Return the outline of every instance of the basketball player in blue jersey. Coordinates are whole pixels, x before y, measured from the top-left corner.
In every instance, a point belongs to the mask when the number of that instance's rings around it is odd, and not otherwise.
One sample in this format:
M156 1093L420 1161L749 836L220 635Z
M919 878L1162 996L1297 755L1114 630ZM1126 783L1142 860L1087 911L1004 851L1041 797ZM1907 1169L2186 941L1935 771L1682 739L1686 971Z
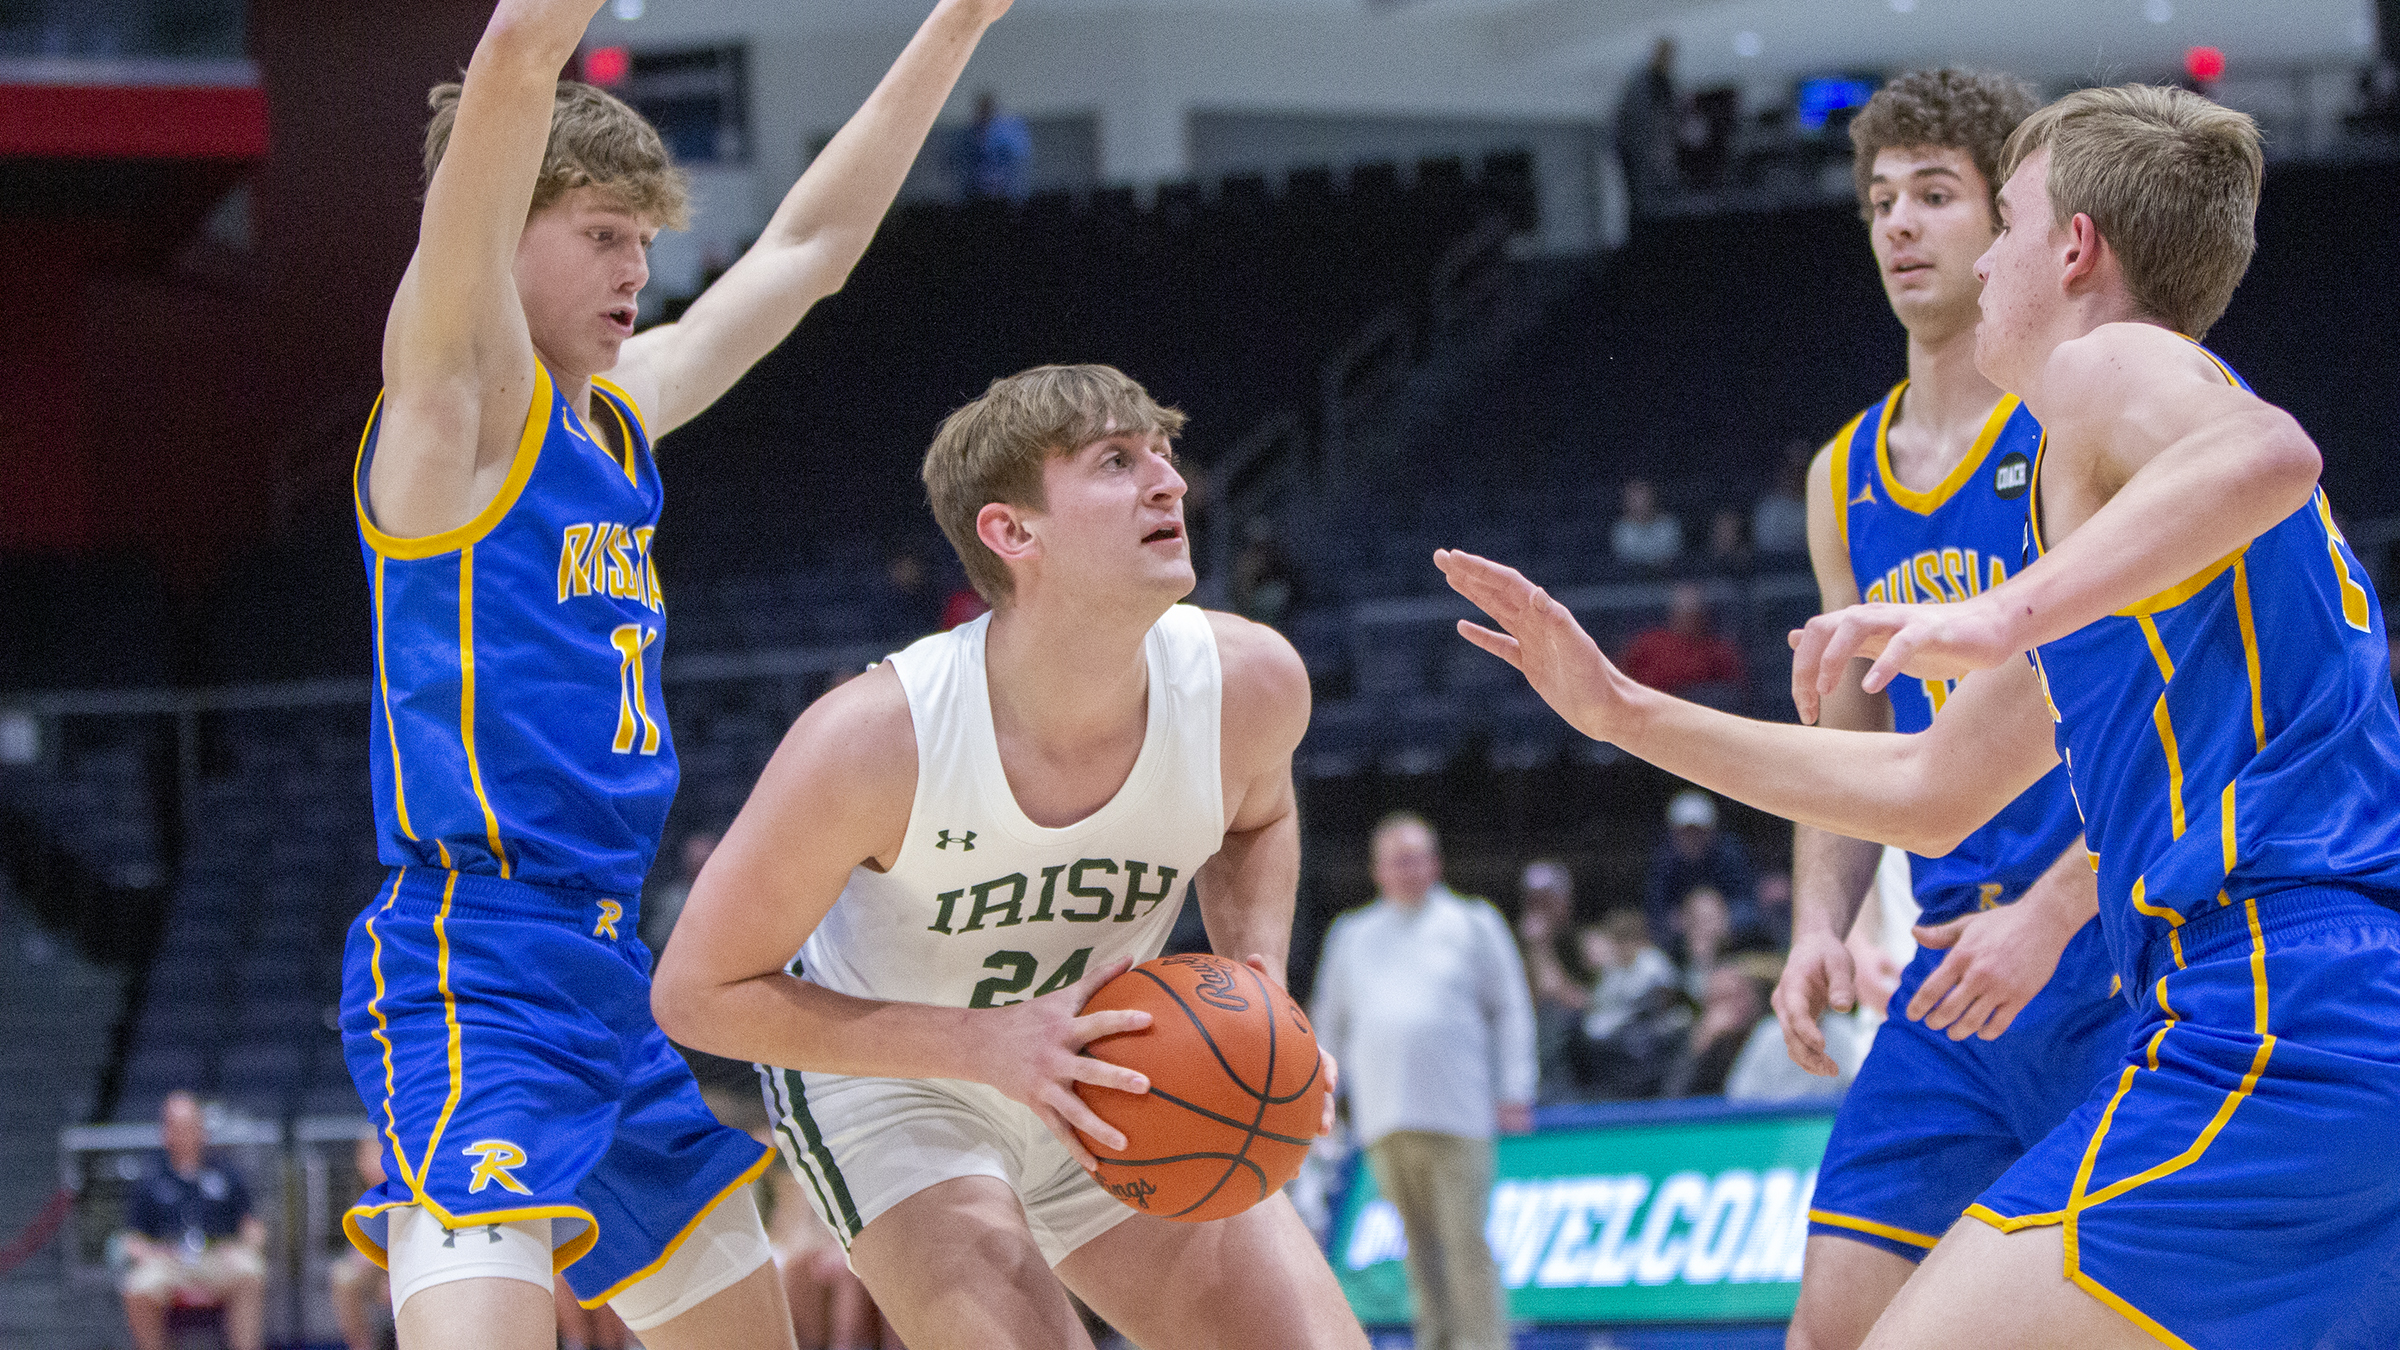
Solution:
M2317 483L2320 455L2291 417L2255 396L2195 340L2221 314L2249 260L2263 162L2251 120L2184 91L2141 87L2083 90L2034 113L2012 136L2001 165L2000 236L1983 258L1976 366L2033 410L2046 430L2028 494L2035 561L2004 583L1955 604L1870 603L1816 618L1795 637L1794 696L1809 721L1858 656L1872 656L1867 691L1907 678L1959 681L1928 730L1905 736L1748 722L1670 699L1624 680L1559 605L1513 570L1467 554L1437 553L1437 565L1506 632L1462 624L1466 637L1511 661L1571 724L1678 774L1819 829L1942 855L2063 760L2098 867L2102 927L2137 1023L2129 1051L2074 1112L2003 1175L1947 1233L1877 1322L1867 1347L2390 1346L2391 1259L2400 1239L2400 737L2380 608Z
M1943 1231L2022 1154L2062 1121L2122 1053L2131 1032L2096 922L2097 890L2063 769L2056 768L1946 856L1910 858L1922 946L1900 978L1887 1019L1839 1112L1811 1202L1807 1263L1787 1342L1796 1350L1853 1350ZM1845 427L1816 458L1808 485L1811 550L1826 613L1869 601L1961 602L1999 583L2020 565L2025 531L2025 497L2041 430L2028 412L1974 369L1978 259L1996 235L1992 178L2007 136L2039 102L2011 77L1942 70L1907 73L1885 84L1851 124L1859 196L1885 292L1908 334L1908 380ZM1833 1074L1818 1018L1854 1004L1853 962L1843 939L1876 872L1881 846L1796 826L1793 944L1774 1002L1793 1059L1814 1072ZM1924 731L1950 692L1947 681L1903 680L1872 696L1847 680L1827 694L1819 723L1857 730Z
M422 233L386 324L384 390L361 445L355 501L376 614L372 762L381 856L395 871L353 927L345 956L345 1057L383 1139L386 1178L344 1220L353 1243L391 1271L400 1342L406 1348L551 1346L555 1273L586 1307L608 1302L653 1350L794 1343L747 1184L770 1155L716 1122L652 1018L635 905L678 777L658 682L666 603L651 553L662 500L652 443L704 410L842 281L861 255L969 55L1007 0L941 0L868 101L783 200L756 245L674 323L633 335L649 240L684 217L684 188L655 130L604 92L557 80L601 0L500 0L460 85L434 91Z
M686 1044L760 1063L786 1157L882 1311L912 1350L1091 1350L1067 1290L1145 1348L1272 1346L1365 1350L1366 1340L1312 1236L1280 1192L1230 1216L1199 1224L1138 1212L1095 1181L1085 1136L1117 1149L1126 1142L1076 1095L1077 1084L1143 1093L1144 1076L1077 1052L1097 1037L1148 1025L1146 1011L1078 1012L1097 986L1160 949L1194 880L1211 947L1283 980L1300 858L1291 758L1309 717L1307 673L1289 644L1265 626L1180 603L1194 582L1171 440L1184 421L1117 370L1043 367L1001 380L943 423L923 467L935 514L992 613L914 644L820 699L798 719L696 883L660 969L654 999L662 1024Z

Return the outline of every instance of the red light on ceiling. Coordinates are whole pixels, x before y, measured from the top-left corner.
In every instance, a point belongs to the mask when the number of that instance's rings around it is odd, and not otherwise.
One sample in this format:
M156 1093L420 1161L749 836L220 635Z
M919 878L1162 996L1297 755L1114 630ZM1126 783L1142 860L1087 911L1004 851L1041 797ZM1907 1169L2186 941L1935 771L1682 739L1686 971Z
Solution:
M627 77L630 67L630 54L625 47L614 46L593 49L584 54L583 73L586 80L594 85L609 86L618 84Z
M2193 46L2185 54L2185 65L2187 72L2195 81L2212 82L2222 77L2226 68L2226 58L2221 49L2211 46Z

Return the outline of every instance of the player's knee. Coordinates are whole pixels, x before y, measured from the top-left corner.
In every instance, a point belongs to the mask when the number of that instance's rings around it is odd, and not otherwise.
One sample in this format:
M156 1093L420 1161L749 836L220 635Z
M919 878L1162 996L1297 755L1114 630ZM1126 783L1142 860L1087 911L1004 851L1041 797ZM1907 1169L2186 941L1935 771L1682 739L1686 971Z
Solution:
M534 1284L547 1291L554 1287L551 1221L545 1218L501 1224L468 1225L451 1231L421 1207L411 1204L391 1210L387 1233L387 1258L395 1316L412 1295L438 1285L473 1278L503 1278Z
M722 1201L698 1220L657 1270L610 1299L610 1306L634 1333L647 1331L691 1310L772 1262L772 1251L756 1207L746 1190Z

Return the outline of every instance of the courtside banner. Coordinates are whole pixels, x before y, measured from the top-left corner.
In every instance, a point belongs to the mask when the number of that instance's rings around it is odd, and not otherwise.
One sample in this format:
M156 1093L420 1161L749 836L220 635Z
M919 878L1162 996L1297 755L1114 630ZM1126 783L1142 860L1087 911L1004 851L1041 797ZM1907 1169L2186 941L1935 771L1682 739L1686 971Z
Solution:
M1788 1318L1795 1306L1804 1255L1810 1198L1833 1119L1830 1111L1763 1110L1681 1102L1545 1110L1535 1134L1501 1138L1487 1232L1515 1320L1538 1322L1754 1321ZM1356 1313L1371 1326L1410 1321L1402 1223L1362 1162L1337 1214L1329 1256Z

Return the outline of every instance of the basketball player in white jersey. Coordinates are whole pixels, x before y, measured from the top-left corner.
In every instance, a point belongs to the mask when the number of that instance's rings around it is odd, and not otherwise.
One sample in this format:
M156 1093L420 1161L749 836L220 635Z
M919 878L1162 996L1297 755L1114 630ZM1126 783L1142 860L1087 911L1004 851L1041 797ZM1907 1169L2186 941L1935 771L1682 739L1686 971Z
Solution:
M1113 368L1044 367L1002 380L943 423L923 468L935 513L993 614L913 646L824 696L797 721L695 886L653 986L659 1022L686 1045L762 1063L783 1150L893 1327L912 1348L1089 1346L1066 1289L1143 1347L1367 1345L1321 1253L1282 1195L1227 1219L1189 1225L1135 1212L1101 1189L1081 1134L1116 1148L1124 1141L1074 1094L1075 1083L1141 1093L1141 1075L1076 1053L1094 1038L1147 1025L1146 1012L1077 1013L1096 986L1161 949L1187 885L1195 879L1212 947L1283 979L1300 853L1290 761L1310 711L1306 670L1271 629L1177 604L1195 584L1171 442L1184 420Z

